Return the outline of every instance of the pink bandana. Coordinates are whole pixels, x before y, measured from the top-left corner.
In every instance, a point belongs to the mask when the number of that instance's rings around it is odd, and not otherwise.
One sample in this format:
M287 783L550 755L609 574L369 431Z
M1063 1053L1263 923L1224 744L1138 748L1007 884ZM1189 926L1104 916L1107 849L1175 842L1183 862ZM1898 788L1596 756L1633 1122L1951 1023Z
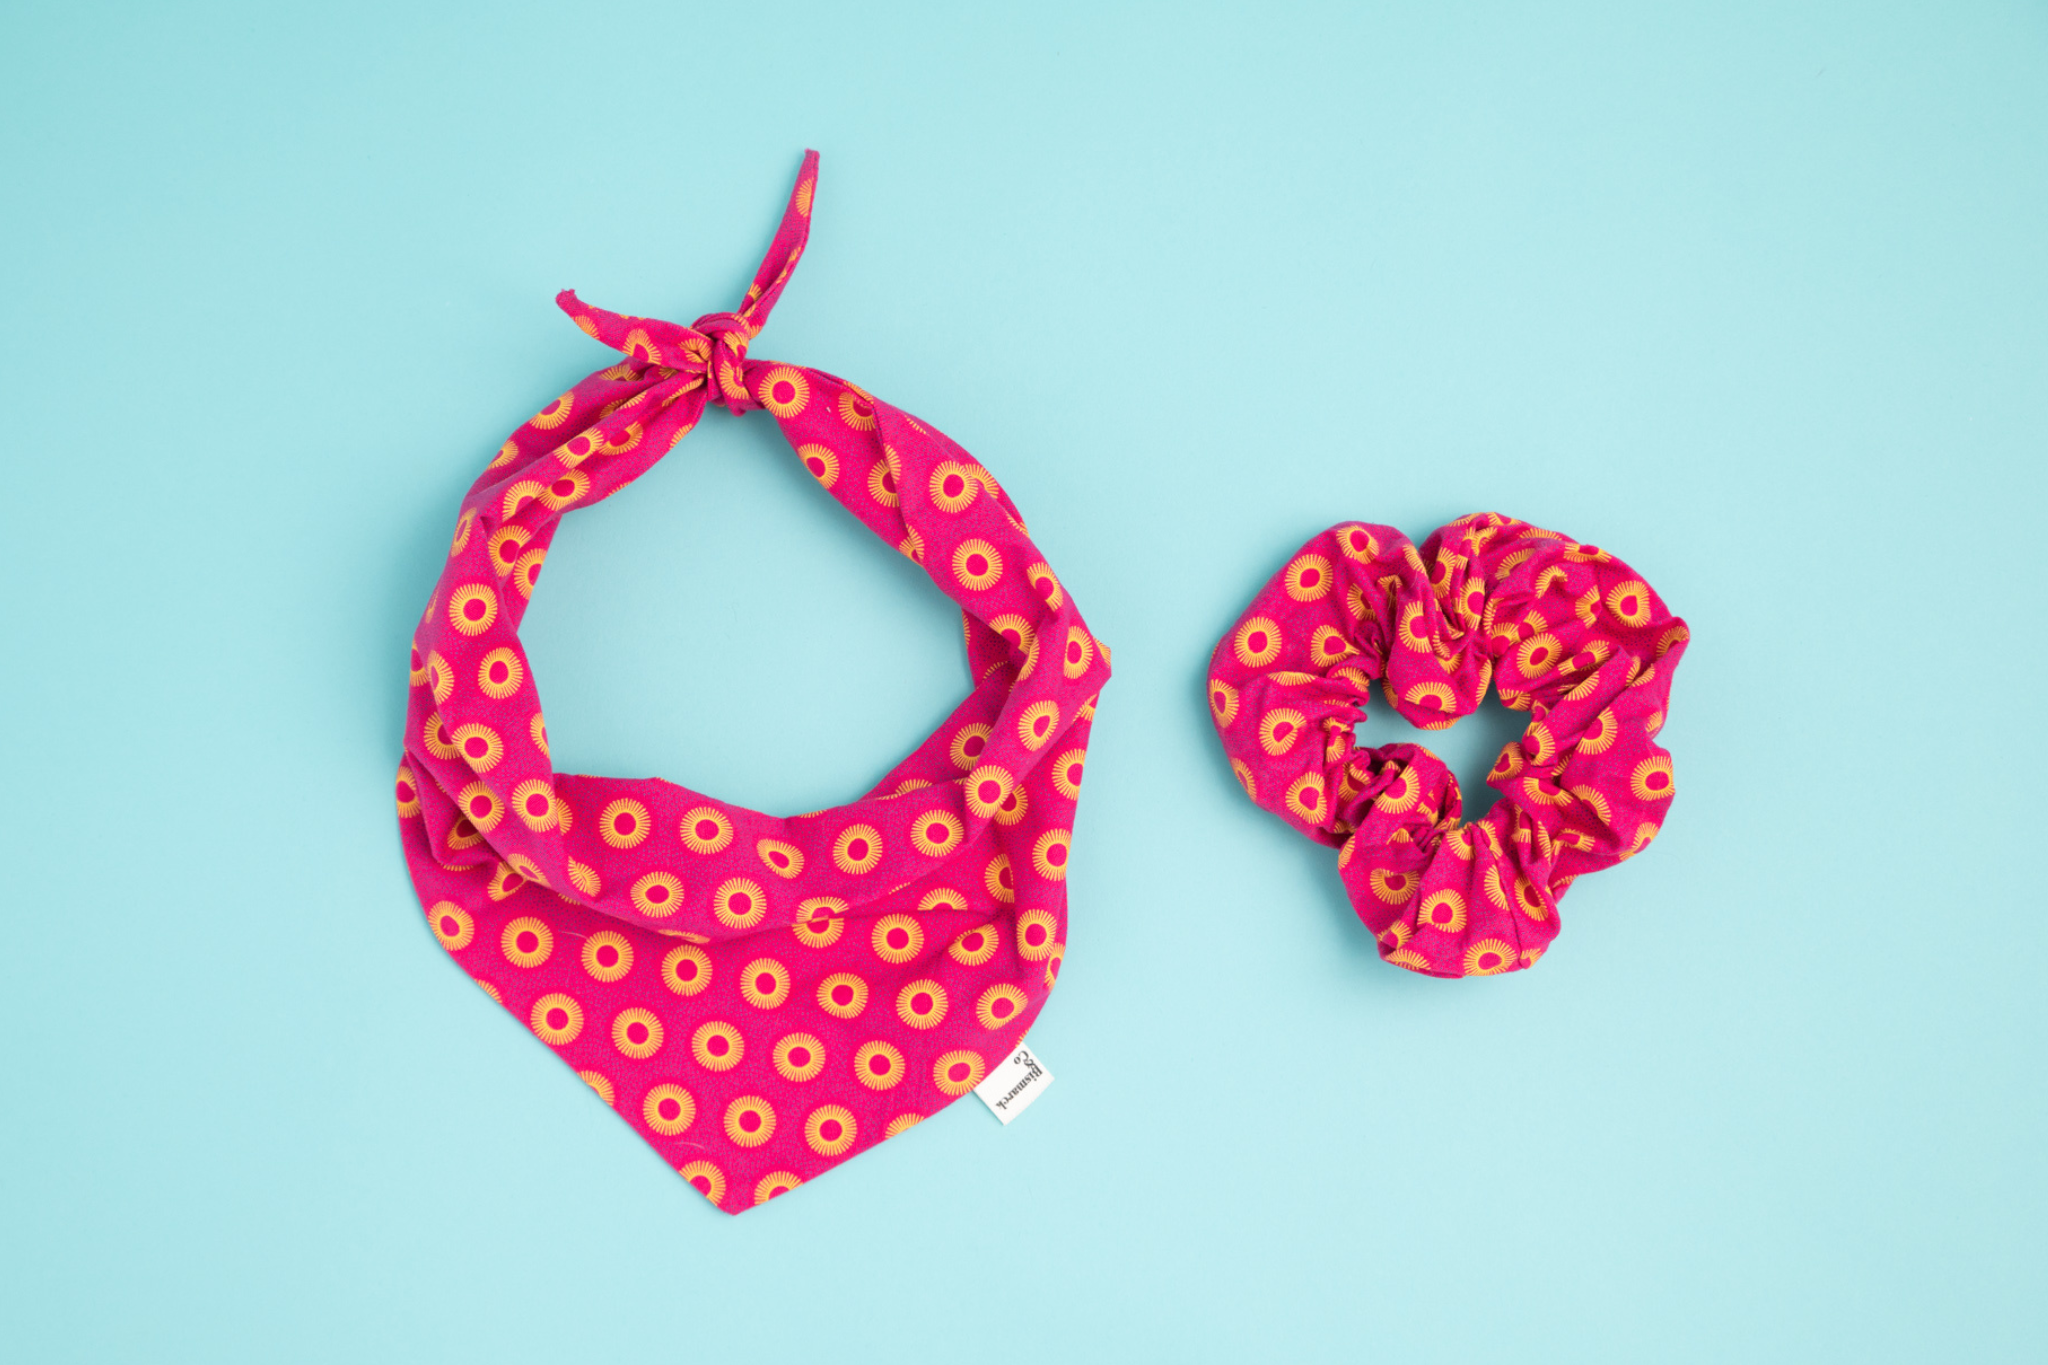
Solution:
M1670 756L1653 739L1664 722L1671 676L1689 638L1687 628L1625 564L1596 548L1496 514L1476 514L1434 532L1419 551L1394 528L1351 523L1316 536L1268 584L1212 655L1209 690L1215 725L1246 794L1315 840L1341 848L1338 866L1356 911L1390 963L1437 977L1490 974L1531 966L1559 931L1558 900L1576 877L1631 857L1656 836L1674 791ZM1353 734L1375 680L1400 714L1424 729L1442 729L1475 710L1492 680L1506 705L1533 717L1522 739L1503 750L1487 781L1504 797L1478 823L1462 824L1460 790L1446 766L1425 748L1404 744L1355 749Z
M832 374L748 358L747 350L798 262L807 236L818 159L808 154L777 236L741 308L683 326L589 309L568 292L557 300L585 331L629 358L578 383L511 436L465 498L447 566L415 636L406 750L395 789L409 864L433 933L467 973L555 1051L667 1161L725 1211L741 1212L902 1131L970 1090L1021 1040L1052 987L1063 951L1070 833L1095 699L1110 664L993 477L945 436ZM857 803L784 820L666 782L554 773L534 682L516 631L561 513L618 492L687 435L712 400L739 412L765 406L819 485L884 540L922 565L963 610L974 691L936 732Z

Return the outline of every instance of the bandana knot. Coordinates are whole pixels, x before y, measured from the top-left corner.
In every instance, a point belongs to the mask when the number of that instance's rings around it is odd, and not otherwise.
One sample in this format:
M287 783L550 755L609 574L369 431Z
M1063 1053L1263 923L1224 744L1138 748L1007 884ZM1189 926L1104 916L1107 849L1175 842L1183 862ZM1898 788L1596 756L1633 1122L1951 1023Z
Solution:
M757 330L742 314L726 312L705 315L694 322L690 331L696 334L685 343L686 353L702 347L703 357L696 366L704 375L712 401L722 403L736 415L760 406L750 393L744 373L746 350Z
M587 335L625 354L633 363L670 370L684 377L680 389L687 390L703 383L709 401L719 402L739 414L764 405L751 393L746 371L746 348L760 331L804 251L817 172L817 154L807 154L778 232L738 311L707 314L688 327L665 321L617 314L582 303L573 290L560 292L555 301Z

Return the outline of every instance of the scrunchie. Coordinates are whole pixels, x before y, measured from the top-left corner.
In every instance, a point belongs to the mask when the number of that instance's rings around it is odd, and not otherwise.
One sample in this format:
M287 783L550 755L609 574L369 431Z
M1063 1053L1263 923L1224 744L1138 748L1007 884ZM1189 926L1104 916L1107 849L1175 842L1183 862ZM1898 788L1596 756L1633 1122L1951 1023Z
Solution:
M1310 540L1258 596L1212 655L1208 695L1218 733L1245 793L1313 839L1341 848L1338 866L1356 912L1390 963L1433 976L1487 975L1531 966L1559 932L1558 900L1576 877L1631 857L1656 836L1674 791L1670 756L1653 739L1664 722L1671 676L1689 640L1687 627L1629 567L1605 551L1497 514L1474 514L1436 531L1419 550L1393 527L1345 523ZM1480 821L1464 824L1458 783L1441 760L1418 745L1355 748L1353 732L1375 680L1399 713L1424 729L1442 729L1476 709L1491 680L1506 706L1531 713L1525 735L1503 749L1487 780L1504 797Z
M806 240L818 159L811 154L744 306L686 327L587 308L569 292L558 300L586 332L629 356L560 396L508 439L465 498L446 567L414 638L406 745L395 791L408 862L432 931L465 972L554 1051L685 1178L728 1213L748 1209L901 1132L973 1088L1021 1040L1052 987L1065 949L1067 855L1090 723L1110 663L994 477L938 431L832 374L748 358L746 350L793 270ZM532 673L516 632L561 515L618 492L689 432L713 399L739 411L765 406L819 485L878 535L922 566L963 611L974 691L930 738L854 804L784 820L668 783L555 773Z

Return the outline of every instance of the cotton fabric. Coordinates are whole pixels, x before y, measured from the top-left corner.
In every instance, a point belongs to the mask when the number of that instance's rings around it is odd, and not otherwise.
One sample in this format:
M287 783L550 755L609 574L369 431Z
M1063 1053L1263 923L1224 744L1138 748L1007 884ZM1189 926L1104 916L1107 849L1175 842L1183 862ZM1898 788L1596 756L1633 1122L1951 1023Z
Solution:
M1026 1033L1052 988L1065 950L1067 864L1091 720L1110 662L996 479L948 437L852 384L819 370L752 359L747 353L806 244L818 164L809 154L771 248L740 308L684 326L587 307L570 292L557 300L585 332L626 355L550 403L508 439L463 500L446 567L417 629L397 805L409 865L432 931L454 960L720 1209L736 1213L767 1201L913 1125L969 1091ZM962 608L973 693L869 793L845 806L783 819L670 782L555 773L535 683L516 631L562 515L616 493L677 444L715 400L736 412L766 408L821 489L920 566Z
M1490 975L1532 966L1560 931L1558 901L1576 878L1633 856L1657 836L1675 791L1670 756L1654 739L1665 721L1672 678L1690 631L1632 569L1606 551L1495 513L1453 521L1417 547L1392 527L1346 522L1311 539L1267 585L1212 653L1208 695L1217 731L1246 794L1312 839L1340 848L1339 870L1355 910L1389 963L1431 976ZM1420 745L1356 746L1354 733L1375 682L1398 713L1424 729L1444 729L1477 707L1491 682L1505 704L1532 717L1522 738L1504 748L1487 781L1503 796L1480 821L1465 823L1457 782L1443 762Z

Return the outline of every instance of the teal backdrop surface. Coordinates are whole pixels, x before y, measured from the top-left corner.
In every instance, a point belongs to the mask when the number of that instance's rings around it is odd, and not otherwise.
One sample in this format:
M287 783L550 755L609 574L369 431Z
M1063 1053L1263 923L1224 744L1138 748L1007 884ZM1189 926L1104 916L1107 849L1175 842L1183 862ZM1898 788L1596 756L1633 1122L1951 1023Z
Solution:
M0 1355L23 1361L1157 1360L1734 1361L2039 1360L2048 1025L2039 761L2017 700L2044 670L2040 538L2048 416L2048 11L2041 4L704 6L12 4L0 9L0 716L0 1018ZM1114 657L1076 834L1066 973L1032 1038L1058 1082L1008 1129L972 1100L737 1221L716 1212L443 956L412 895L391 810L410 630L434 582L462 491L512 427L609 356L554 310L553 292L683 321L739 302L807 145L824 153L811 249L753 353L838 372L948 431L1000 476ZM1667 731L1680 794L1654 848L1571 889L1558 945L1533 972L1447 984L1382 965L1343 896L1332 858L1244 800L1209 727L1201 680L1212 643L1301 540L1353 517L1423 533L1471 510L1500 510L1615 550L1692 624ZM628 493L567 520L525 630L563 770L671 778L782 814L850 799L939 720L969 685L955 616L931 583L822 496L762 416L716 415ZM1472 794L1518 720L1492 703L1433 744ZM1415 735L1375 713L1368 738Z

